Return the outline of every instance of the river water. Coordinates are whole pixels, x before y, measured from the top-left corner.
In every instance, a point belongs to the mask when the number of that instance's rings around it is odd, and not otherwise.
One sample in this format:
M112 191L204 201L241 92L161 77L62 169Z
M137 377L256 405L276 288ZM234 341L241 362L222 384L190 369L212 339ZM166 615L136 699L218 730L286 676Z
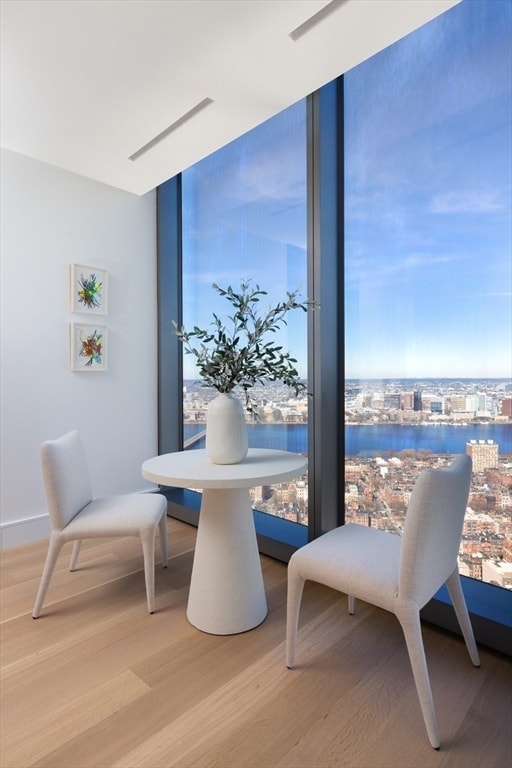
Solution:
M436 454L449 454L466 453L466 443L472 440L492 440L499 444L499 455L512 454L512 424L489 424L447 425L399 425L395 424L361 425L349 425L345 427L345 456L372 457L388 450L399 452L405 449L426 449ZM248 426L249 446L254 448L265 447L299 453L307 453L307 424L254 424ZM185 439L205 429L204 425L196 425L191 427L187 425L185 429ZM195 444L195 447L204 448L204 438Z

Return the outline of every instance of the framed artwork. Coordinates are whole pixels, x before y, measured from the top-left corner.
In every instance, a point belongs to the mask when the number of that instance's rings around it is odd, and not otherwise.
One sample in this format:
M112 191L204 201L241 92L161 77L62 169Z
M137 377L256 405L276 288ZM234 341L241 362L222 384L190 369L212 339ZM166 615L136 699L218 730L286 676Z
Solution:
M107 315L108 281L108 271L90 266L86 266L78 264L72 264L70 267L70 310L76 313L102 315Z
M108 348L107 337L107 326L76 323L70 323L70 367L72 371L97 372L107 371L107 352Z

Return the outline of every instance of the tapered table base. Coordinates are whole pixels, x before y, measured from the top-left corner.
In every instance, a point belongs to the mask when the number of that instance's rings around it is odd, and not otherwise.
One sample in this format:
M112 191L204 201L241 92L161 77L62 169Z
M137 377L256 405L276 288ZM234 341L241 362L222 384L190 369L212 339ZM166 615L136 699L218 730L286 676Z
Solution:
M267 614L267 606L248 488L231 489L205 489L203 493L187 612L187 618L195 627L205 632L216 634L233 634L250 630L262 622Z

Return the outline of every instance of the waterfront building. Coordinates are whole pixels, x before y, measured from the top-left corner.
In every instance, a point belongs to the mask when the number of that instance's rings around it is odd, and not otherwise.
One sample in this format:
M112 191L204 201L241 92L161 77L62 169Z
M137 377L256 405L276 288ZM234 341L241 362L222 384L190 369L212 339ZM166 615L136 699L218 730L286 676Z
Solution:
M442 397L438 397L430 399L430 410L432 413L441 414L444 412L444 402Z
M384 408L387 408L396 410L400 410L400 393L386 393L384 396L384 400L383 404Z
M401 400L400 401L400 408L403 410L414 410L414 393L410 392L403 392L400 396Z
M466 396L463 394L455 394L450 397L451 408L452 412L458 412L465 413L467 412L466 401Z

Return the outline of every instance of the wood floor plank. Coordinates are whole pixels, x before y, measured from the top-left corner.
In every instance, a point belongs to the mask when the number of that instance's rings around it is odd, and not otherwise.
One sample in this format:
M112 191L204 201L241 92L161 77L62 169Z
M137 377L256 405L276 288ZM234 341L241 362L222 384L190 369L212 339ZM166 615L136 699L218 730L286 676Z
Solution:
M146 693L148 687L128 669L118 675L93 685L83 694L71 696L62 694L67 690L61 680L55 680L48 695L56 702L51 710L45 709L36 717L33 706L28 712L25 706L9 709L11 716L4 721L3 765L12 768L22 768L45 756L51 750L73 739L77 734L90 730L93 725L104 720L130 702Z
M511 765L512 665L510 659L481 647L482 668L473 668L461 639L425 624L423 629L432 685L440 723L443 747L436 753L428 743L401 630L394 616L359 601L355 616L348 615L346 596L319 585L307 583L304 591L295 670L285 668L286 566L269 558L261 557L269 611L266 620L251 632L225 637L198 632L185 618L196 533L194 527L168 519L168 535L171 560L168 569L156 568L156 614L147 615L141 557L137 540L88 542L80 560L81 571L70 575L67 555L59 561L47 602L37 622L30 615L46 551L45 542L2 553L1 616L0 759L1 768L234 768L507 768Z

